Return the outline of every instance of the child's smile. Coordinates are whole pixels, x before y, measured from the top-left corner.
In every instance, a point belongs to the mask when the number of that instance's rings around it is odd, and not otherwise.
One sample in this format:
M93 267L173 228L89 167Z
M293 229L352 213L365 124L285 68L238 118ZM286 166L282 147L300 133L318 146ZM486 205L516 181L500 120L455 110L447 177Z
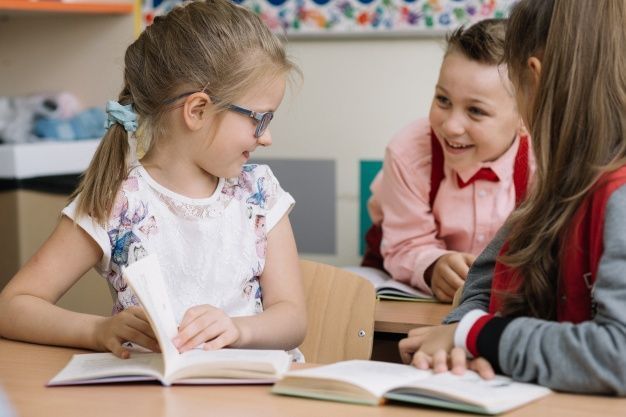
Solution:
M459 52L452 52L444 58L429 115L431 125L443 148L447 163L456 170L463 170L500 157L511 145L520 127L520 118L516 109L516 102L507 89L506 80L498 66L479 63L468 58Z

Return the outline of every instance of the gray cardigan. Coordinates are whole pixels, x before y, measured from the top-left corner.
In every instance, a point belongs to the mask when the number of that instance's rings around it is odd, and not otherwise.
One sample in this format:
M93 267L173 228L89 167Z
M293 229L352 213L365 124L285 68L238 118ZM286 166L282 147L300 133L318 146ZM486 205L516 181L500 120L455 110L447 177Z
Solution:
M506 325L499 338L497 355L501 371L519 381L532 381L557 390L584 393L604 393L626 396L626 186L622 186L611 195L606 207L603 242L604 247L593 292L597 307L596 316L590 321L576 324L543 320L525 317L515 318ZM477 259L471 268L464 287L461 304L444 319L444 323L457 322L468 312L474 309L488 310L492 277L496 258L505 239L506 230L500 230L493 240Z

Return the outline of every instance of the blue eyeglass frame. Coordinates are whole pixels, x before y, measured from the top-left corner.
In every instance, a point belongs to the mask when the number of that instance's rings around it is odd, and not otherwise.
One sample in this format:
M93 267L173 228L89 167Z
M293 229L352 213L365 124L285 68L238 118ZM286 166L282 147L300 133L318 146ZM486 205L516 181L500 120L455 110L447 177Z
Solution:
M236 112L252 119L256 121L256 127L254 135L258 140L264 133L274 116L274 111L258 112L233 104L224 104L225 108L231 111ZM202 90L196 91L187 92L166 100L162 104L170 104L182 98L198 92L205 92ZM216 101L220 101L213 96L209 96L211 100Z

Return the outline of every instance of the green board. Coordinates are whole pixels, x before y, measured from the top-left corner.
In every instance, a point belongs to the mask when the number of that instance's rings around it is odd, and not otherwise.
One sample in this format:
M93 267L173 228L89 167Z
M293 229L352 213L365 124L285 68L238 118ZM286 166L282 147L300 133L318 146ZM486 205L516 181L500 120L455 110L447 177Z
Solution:
M371 220L368 213L367 207L367 203L371 195L370 185L378 172L382 169L383 161L381 160L360 160L359 176L360 178L359 209L360 226L359 229L359 254L362 256L365 250L365 235L371 224Z

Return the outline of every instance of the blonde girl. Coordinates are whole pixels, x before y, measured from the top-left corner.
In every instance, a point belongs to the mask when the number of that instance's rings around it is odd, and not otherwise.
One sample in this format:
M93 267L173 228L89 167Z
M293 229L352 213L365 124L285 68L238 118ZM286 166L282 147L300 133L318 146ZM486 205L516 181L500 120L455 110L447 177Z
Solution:
M181 352L200 346L207 350L227 347L294 349L303 341L306 318L296 249L288 214L295 201L283 190L267 165L245 165L256 148L272 145L272 137L268 126L283 97L288 76L296 67L287 57L282 44L253 13L226 0L192 1L157 19L128 47L125 57L124 85L117 101L108 103L109 128L70 203L63 211L58 227L35 255L29 260L0 294L0 334L5 338L107 351L124 358L129 356L126 341L157 351L158 345L144 313L122 277L123 268L148 254L157 253L180 329L173 341ZM114 314L108 318L74 312L54 306L58 299L93 266L108 282L115 292Z

